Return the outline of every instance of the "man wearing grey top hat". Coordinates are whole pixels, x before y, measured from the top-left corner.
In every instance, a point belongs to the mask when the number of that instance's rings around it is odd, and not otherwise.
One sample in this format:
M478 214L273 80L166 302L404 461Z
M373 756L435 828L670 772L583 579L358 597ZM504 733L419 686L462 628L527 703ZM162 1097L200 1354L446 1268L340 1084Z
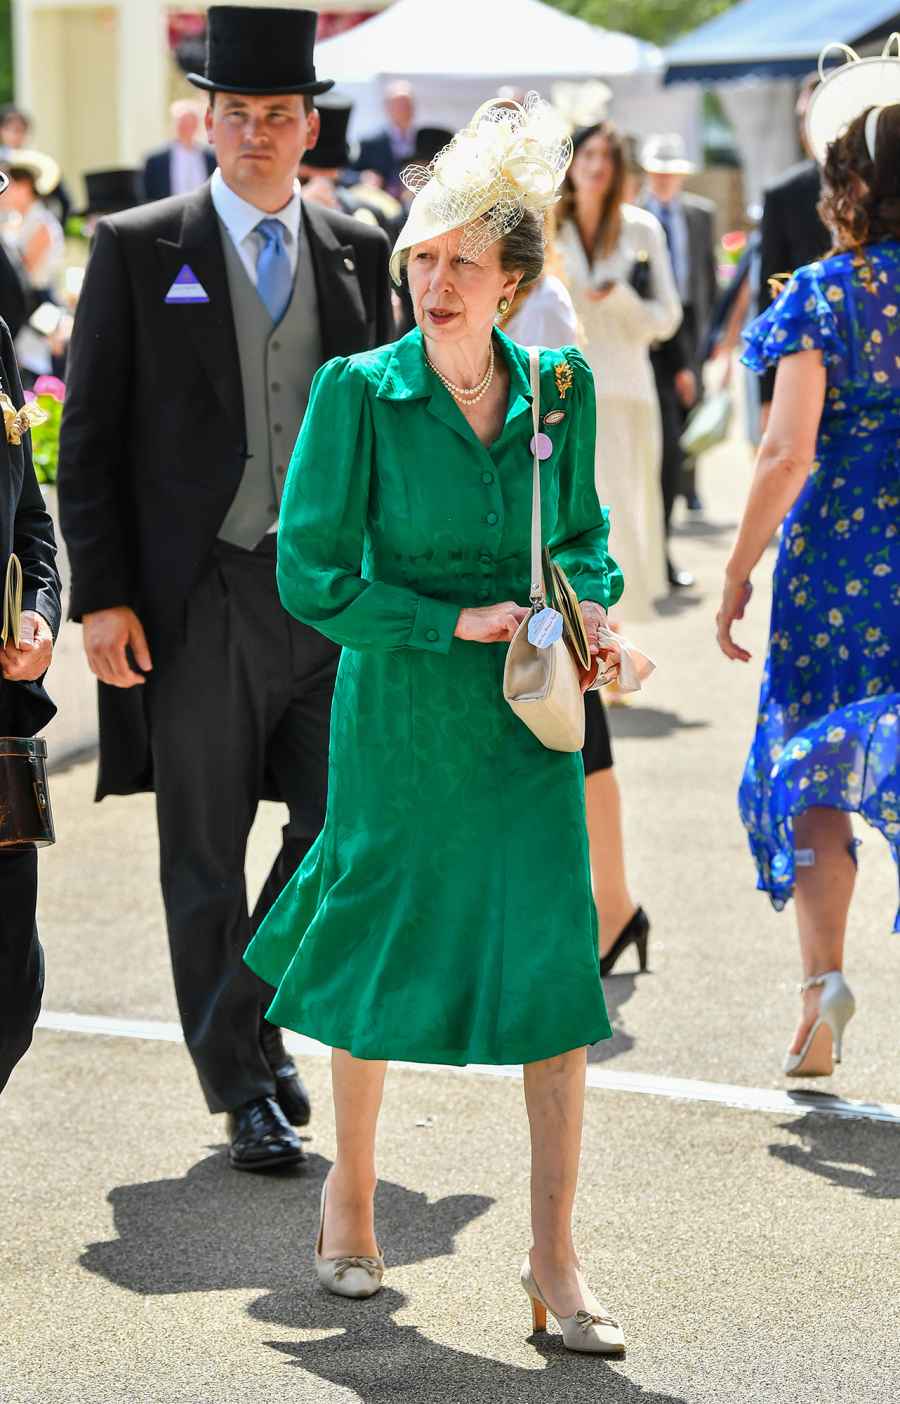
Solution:
M283 611L275 589L276 529L285 474L313 375L322 362L391 340L387 241L382 232L336 212L302 204L295 171L319 133L313 98L332 86L313 71L316 14L298 9L215 6L209 9L207 64L191 81L210 95L205 125L220 168L199 190L99 220L73 332L59 467L61 517L72 566L71 613L83 622L86 654L99 682L101 748L98 796L156 789L161 879L182 1028L210 1110L230 1113L231 1163L246 1171L295 1164L304 1157L294 1127L309 1120L309 1101L277 1029L263 1018L272 994L241 961L250 936L315 839L324 818L330 705L338 650ZM247 838L261 797L288 805L282 848L251 916L244 869Z

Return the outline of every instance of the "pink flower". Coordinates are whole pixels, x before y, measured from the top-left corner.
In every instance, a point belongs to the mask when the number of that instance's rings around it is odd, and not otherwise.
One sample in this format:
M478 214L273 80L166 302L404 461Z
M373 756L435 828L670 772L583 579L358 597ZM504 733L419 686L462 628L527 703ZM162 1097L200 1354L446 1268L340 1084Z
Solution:
M46 394L62 403L65 398L65 385L58 377L51 375L41 375L35 382L34 391L36 395Z

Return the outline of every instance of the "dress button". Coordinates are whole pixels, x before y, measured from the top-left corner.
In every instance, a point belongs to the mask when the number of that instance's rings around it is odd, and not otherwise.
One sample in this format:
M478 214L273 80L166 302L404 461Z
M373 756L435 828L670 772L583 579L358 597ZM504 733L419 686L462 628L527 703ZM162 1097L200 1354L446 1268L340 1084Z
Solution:
M480 563L484 565L493 565L493 557L488 553L481 553L479 557Z
M281 388L281 384L278 382L272 382L270 387L273 392L280 392Z
M482 475L482 482L486 485L491 485L494 481L494 475L492 472L485 470Z
M478 598L481 600L487 600L490 595L490 591L486 588L481 588L478 592Z
M283 433L283 426L279 423L275 423L273 426L273 431L278 434Z
M492 511L485 515L485 522L490 526L496 525L499 519L497 513Z
M270 348L272 351L277 352L281 350L281 343L277 340L275 340L270 343Z
M437 630L433 628L429 628L426 633L426 639L430 642L437 642L439 638L439 634Z

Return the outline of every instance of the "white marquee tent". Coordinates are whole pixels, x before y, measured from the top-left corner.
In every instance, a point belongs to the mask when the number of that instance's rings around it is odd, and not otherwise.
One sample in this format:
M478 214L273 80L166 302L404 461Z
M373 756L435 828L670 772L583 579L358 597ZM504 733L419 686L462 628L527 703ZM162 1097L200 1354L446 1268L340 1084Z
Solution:
M611 113L623 128L645 135L661 129L679 130L694 150L699 136L699 103L697 90L662 87L663 57L661 50L634 37L598 28L537 0L395 0L393 6L349 31L318 44L315 63L320 76L336 79L341 92L354 100L353 135L366 135L384 123L380 97L385 83L402 77L416 87L418 121L458 129L479 105L503 84L536 90L549 99L555 84L602 79L613 92Z

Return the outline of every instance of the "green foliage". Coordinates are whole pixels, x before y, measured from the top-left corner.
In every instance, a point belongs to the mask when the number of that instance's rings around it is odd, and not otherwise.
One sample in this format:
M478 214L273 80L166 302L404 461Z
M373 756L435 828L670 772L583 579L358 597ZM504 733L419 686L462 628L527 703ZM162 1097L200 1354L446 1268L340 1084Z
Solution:
M631 34L639 38L664 46L730 7L734 0L546 0L561 10L608 29Z
M12 0L0 0L0 103L12 101L14 92L13 79L12 36Z
M56 482L62 412L63 407L61 401L51 394L44 393L37 396L37 402L48 415L48 419L43 423L32 427L31 432L32 455L38 481L45 484L52 484Z

